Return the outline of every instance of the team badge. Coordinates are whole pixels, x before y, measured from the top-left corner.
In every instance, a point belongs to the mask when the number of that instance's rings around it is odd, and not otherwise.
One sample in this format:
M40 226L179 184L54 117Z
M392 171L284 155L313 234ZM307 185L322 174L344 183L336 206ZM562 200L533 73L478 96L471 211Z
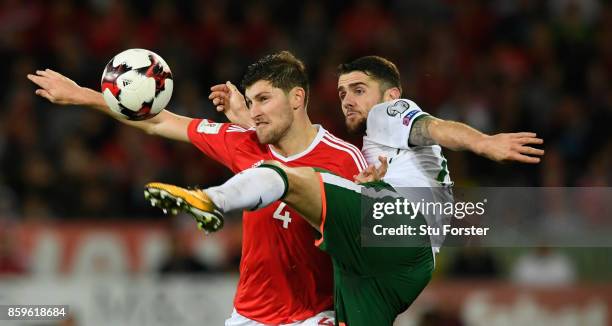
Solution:
M204 119L199 124L197 128L197 132L207 134L217 134L221 128L222 124L209 122L208 120Z
M407 101L403 100L399 100L387 107L387 114L392 117L396 116L401 115L405 112L410 108L410 104Z

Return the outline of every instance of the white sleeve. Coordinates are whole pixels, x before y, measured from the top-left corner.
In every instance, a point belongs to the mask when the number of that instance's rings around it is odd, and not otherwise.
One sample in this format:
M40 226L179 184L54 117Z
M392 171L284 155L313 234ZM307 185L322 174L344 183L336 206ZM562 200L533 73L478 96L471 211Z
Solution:
M409 138L411 129L414 122L420 117L428 114L422 111L416 103L407 99L399 99L375 105L370 112L367 119L367 124L366 137L372 141L385 146L401 149L410 149Z

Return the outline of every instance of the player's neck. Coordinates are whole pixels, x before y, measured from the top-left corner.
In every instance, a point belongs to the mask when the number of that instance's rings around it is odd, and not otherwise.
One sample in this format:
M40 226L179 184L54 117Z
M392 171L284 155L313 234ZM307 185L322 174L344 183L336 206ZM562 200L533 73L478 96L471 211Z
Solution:
M287 157L303 152L309 147L314 140L318 132L317 128L308 120L301 123L295 123L290 127L285 136L281 138L277 144L273 144L271 145L274 151L282 156Z

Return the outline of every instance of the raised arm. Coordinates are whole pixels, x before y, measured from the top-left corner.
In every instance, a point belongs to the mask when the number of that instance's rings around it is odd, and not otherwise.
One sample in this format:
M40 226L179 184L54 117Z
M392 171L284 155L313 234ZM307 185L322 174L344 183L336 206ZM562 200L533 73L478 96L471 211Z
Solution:
M539 149L529 146L543 144L543 139L537 138L535 133L529 132L507 133L503 133L492 135L487 135L465 124L453 121L442 120L431 116L423 116L414 122L410 132L409 141L410 145L417 146L427 146L437 144L452 150L468 150L497 162L514 161L525 163L540 163L540 158L536 156L544 156L544 150Z
M175 114L163 109L159 114L150 119L139 121L131 121L114 114L106 104L101 93L91 89L79 86L77 83L59 73L49 69L45 70L37 70L35 74L28 74L27 78L40 87L35 91L36 95L43 97L55 104L85 106L109 115L123 123L140 129L150 134L181 141L189 142L188 133L187 134L189 124L193 119Z
M223 112L229 121L240 125L248 129L255 126L254 122L250 116L244 97L240 91L230 82L228 81L224 84L220 84L212 86L209 98L212 101L218 112Z

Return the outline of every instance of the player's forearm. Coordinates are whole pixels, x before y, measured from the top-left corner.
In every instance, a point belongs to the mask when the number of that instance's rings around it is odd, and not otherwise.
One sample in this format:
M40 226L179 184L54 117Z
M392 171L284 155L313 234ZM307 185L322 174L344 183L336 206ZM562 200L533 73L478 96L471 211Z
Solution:
M236 123L243 127L248 128L246 129L251 128L255 126L255 123L248 113L247 114L245 109L244 113L239 114L235 114L233 118L231 119L228 118L231 122Z
M101 93L91 89L83 87L81 87L77 97L77 101L76 105L83 105L95 109L99 111L110 115L111 113L110 109L106 104Z
M108 115L125 124L142 130L148 133L153 133L154 125L160 122L160 120L157 116L150 119L141 121L132 121L119 117L112 112L104 100L102 93L96 91L92 89L81 87L81 90L76 98L78 99L76 105L82 105L91 108Z
M480 144L489 136L465 124L459 122L442 120L433 118L427 127L432 140L439 145L449 149L458 151L463 150L468 150L477 154L481 153Z

